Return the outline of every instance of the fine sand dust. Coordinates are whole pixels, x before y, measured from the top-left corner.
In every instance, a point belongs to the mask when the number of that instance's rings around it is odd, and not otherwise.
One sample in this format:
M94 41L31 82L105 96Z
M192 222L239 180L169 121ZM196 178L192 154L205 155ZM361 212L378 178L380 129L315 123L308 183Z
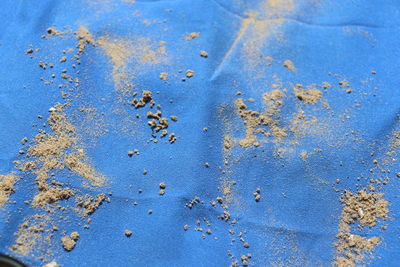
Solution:
M34 216L27 217L22 224L18 226L18 231L14 234L17 238L15 242L11 247L11 251L23 256L29 255L33 255L36 257L52 256L49 250L52 246L51 240L55 233L59 230L53 223L52 219L48 216L42 215L32 215Z
M36 175L36 181L39 193L34 197L32 206L43 206L49 203L53 203L70 197L75 193L69 188L63 188L58 185L49 185L50 172L54 170L61 170L68 169L73 173L84 178L92 184L96 186L101 186L105 183L105 178L91 167L88 163L83 149L79 147L78 140L76 134L76 130L74 126L70 124L63 110L66 105L57 104L51 111L48 120L52 133L42 132L36 135L34 144L29 147L27 153L27 158L30 159L22 164L21 169L26 172L30 172Z

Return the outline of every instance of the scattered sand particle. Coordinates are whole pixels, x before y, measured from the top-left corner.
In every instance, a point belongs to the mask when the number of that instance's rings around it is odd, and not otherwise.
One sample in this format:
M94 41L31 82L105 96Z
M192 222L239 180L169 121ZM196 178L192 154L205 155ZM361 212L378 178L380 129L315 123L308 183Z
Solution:
M58 30L54 27L51 27L47 29L47 33L50 35L58 35L62 34L62 32Z
M307 151L301 151L300 156L300 157L302 160L306 160L308 158L308 154Z
M200 52L200 56L206 58L208 57L208 53L206 51L202 50Z
M131 237L132 235L132 231L130 230L125 230L124 233L126 237Z
M194 71L189 69L190 70L186 70L186 77L190 78L194 76Z
M58 265L56 261L53 261L47 264L43 265L43 267L60 267L59 263Z
M223 145L224 151L229 151L231 149L233 141L231 137L229 136L225 136L224 139L224 141Z
M70 235L71 239L74 239L72 240L77 241L79 238L79 233L77 232L72 232Z
M171 133L168 138L168 139L171 144L175 142L177 139L174 133Z
M342 87L349 87L350 85L348 81L346 80L341 80L343 81L339 81L339 85Z
M261 199L261 194L260 196L261 189L259 188L257 188L253 194L253 196L256 202L259 202Z
M189 34L184 36L185 39L188 40L192 40L198 37L199 35L200 37L200 32L193 32Z
M22 140L21 138L21 141L20 141L23 146L28 140L27 136L26 138L25 136Z
M160 73L159 77L160 79L165 81L166 79L167 81L168 73L167 72L163 72L161 73Z
M200 203L201 200L199 196L198 198L197 195L194 199L189 201L186 205L189 209L192 209L193 207L194 206L199 203Z
M323 82L322 85L322 86L324 89L328 89L329 88L333 86L331 84L327 82Z
M295 67L293 62L290 60L286 60L283 62L283 66L287 68L287 69L291 71L295 71Z

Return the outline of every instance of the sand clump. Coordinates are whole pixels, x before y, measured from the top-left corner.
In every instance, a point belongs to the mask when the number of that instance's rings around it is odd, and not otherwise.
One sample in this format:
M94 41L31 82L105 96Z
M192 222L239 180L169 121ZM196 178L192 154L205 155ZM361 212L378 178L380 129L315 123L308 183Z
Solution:
M186 77L188 78L192 78L194 75L194 71L189 69L187 70L186 71Z
M287 68L287 69L291 71L295 71L296 69L293 62L290 60L286 60L283 62L283 66Z
M151 91L143 90L142 92L142 96L139 100L138 98L133 98L130 102L130 104L134 106L137 110L137 108L145 107L147 103L150 103L151 106L154 106L155 103L154 102L152 99L152 93ZM147 117L156 117L156 115L153 116L151 115ZM153 114L152 112L151 114Z
M311 87L311 88L304 89L302 85L300 84L296 84L296 86L293 90L297 98L305 103L310 104L314 104L318 102L321 98L322 96L322 92L319 90Z
M367 238L358 234L353 234L352 228L357 225L361 229L367 227L372 228L376 226L378 222L378 219L384 220L388 219L389 208L388 210L389 202L383 198L383 194L369 192L365 189L363 189L354 194L348 191L345 192L341 200L344 205L341 216L339 226L339 232L336 237L339 240L335 243L337 255L334 262L334 266L358 266L358 264L362 263L367 253L372 252L375 247L381 242L380 238L375 236Z
M83 216L87 216L95 212L104 201L106 201L106 196L104 193L100 193L94 197L87 195L76 197L77 207L83 209Z
M95 45L95 42L91 34L87 28L82 26L81 25L75 34L78 41L77 47L78 49L78 53L81 54L84 52L88 44Z
M189 41L194 39L200 36L200 32L192 32L184 36L184 40L185 39Z
M52 187L41 190L35 197L34 197L32 205L37 207L38 206L44 206L51 203L54 203L60 200L64 200L74 195L74 191L68 188Z
M4 206L4 205L9 199L10 195L14 193L14 186L17 181L20 178L14 175L0 175L0 207Z
M161 72L159 76L159 80L160 79L164 81L166 81L168 77L168 73L166 72Z
M157 112L148 111L146 116L148 120L147 123L152 131L152 137L156 138L156 133L159 133L161 130L160 138L165 138L168 134L167 128L170 126L169 120L167 117L163 117L163 114L160 109L162 107L159 105L157 105ZM135 109L142 108L148 104L149 107L152 108L156 105L155 101L153 99L153 95L151 91L143 90L140 98L134 97L130 102L131 105L135 107ZM174 143L177 139L174 133L169 133L168 139L170 143ZM178 121L178 118L175 114L170 116L171 121L176 122Z
M69 236L65 236L61 238L62 245L63 247L66 251L70 251L74 249L77 241L79 238L79 233L77 232L72 232Z

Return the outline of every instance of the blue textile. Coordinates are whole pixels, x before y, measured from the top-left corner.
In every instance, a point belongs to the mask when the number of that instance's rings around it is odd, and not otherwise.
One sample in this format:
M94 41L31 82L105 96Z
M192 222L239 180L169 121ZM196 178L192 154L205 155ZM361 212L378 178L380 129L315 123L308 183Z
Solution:
M368 236L377 235L383 239L374 251L370 266L396 266L400 260L398 179L395 175L399 167L397 162L390 162L390 172L369 171L374 168L373 159L386 156L389 145L389 136L398 128L399 42L398 32L400 5L398 1L355 0L351 1L297 1L293 11L272 12L259 0L194 0L138 1L45 0L39 1L3 0L0 5L0 167L2 175L14 169L13 161L19 159L20 140L24 137L33 138L44 123L37 115L47 116L50 107L63 100L57 87L43 84L39 78L50 75L37 66L39 57L32 59L24 53L30 45L55 62L60 56L60 51L76 45L76 40L55 37L50 40L40 38L52 25L59 29L66 26L75 31L82 25L88 28L95 38L108 35L128 39L133 36L166 42L168 61L153 65L143 65L135 70L132 80L138 90L151 90L165 114L178 116L178 122L170 124L169 130L179 137L173 145L161 140L158 144L148 142L151 132L144 118L147 110L122 107L133 116L138 112L142 117L124 131L118 128L124 116L114 112L117 96L111 76L112 68L107 57L98 48L88 45L79 65L81 87L79 96L66 112L85 104L105 113L104 120L110 132L97 138L81 134L88 144L86 150L96 169L108 178L109 186L96 192L112 192L109 203L104 203L93 215L89 230L81 228L85 223L74 217L59 224L60 230L54 238L54 259L63 266L228 266L244 254L251 253L253 266L330 266L335 256L334 244L342 208L340 193L333 188L356 190L367 185L370 179L389 177L390 182L379 189L391 203L389 226L386 232L377 227L365 232ZM332 110L307 106L305 110L327 124L330 131L304 137L281 158L277 157L274 142L244 149L236 146L228 157L229 165L224 165L223 141L228 121L234 138L241 139L245 133L243 122L235 112L236 91L241 91L243 99L252 98L257 102L248 104L255 110L261 110L261 97L275 80L274 73L290 92L288 85L299 83L306 85L328 82L334 86L322 95ZM15 241L14 233L27 216L38 211L22 202L36 194L34 176L26 176L17 183L10 203L0 211L0 252L14 256L33 267L46 263L33 257L14 254L8 249ZM221 179L235 180L233 201L229 206L230 217L238 221L234 226L218 218L224 209L208 204L220 195ZM248 41L262 42L259 55L272 58L272 65L254 63L261 59L243 56ZM63 232L79 231L80 238L72 252L64 252L60 240ZM294 113L295 98L282 110L282 119ZM276 23L283 17L275 31L263 26L257 28L255 21ZM202 233L194 230L197 220L201 220L201 228L212 230L212 234L202 238ZM195 76L182 83L180 70L195 70ZM353 91L349 95L337 83L344 79L349 81ZM287 58L294 62L296 70L291 72L280 64ZM189 209L185 205L197 195L203 202ZM73 187L80 187L80 181L61 177L62 181ZM158 184L164 181L167 186L165 196L158 196ZM252 194L258 186L261 190L262 201L256 203ZM200 36L189 41L181 37L192 32L200 32ZM138 147L141 155L130 158L125 152ZM242 33L244 22L253 10L256 14ZM157 78L162 71L169 74L168 83ZM250 248L244 248L238 236L241 231ZM306 162L298 156L303 150L311 153ZM134 232L129 239L122 233L127 228ZM208 51L208 58L199 57L200 50ZM187 232L182 229L185 223L191 227ZM72 119L79 122L80 118L71 114ZM205 224L202 218L207 218L211 226ZM231 260L228 250L236 257ZM228 234L232 228L236 235ZM322 152L313 152L316 147Z

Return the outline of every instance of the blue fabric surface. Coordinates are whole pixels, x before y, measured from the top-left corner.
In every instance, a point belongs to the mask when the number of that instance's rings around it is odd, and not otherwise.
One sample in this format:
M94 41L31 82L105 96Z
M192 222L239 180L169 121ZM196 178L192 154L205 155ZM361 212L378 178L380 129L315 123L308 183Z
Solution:
M66 26L75 31L82 25L88 28L95 38L106 35L122 38L148 38L155 43L165 40L169 59L158 64L138 66L131 79L138 90L151 90L166 114L179 116L178 122L170 124L169 130L179 137L173 145L161 140L158 144L148 143L151 132L144 119L147 109L135 110L114 100L118 97L111 78L112 66L98 47L89 46L81 57L79 96L66 111L76 123L82 119L72 112L83 104L92 106L105 113L104 120L109 132L97 138L82 133L82 138L87 144L87 153L98 171L108 177L109 185L96 192L112 192L109 203L104 203L92 216L91 229L82 229L83 222L74 216L59 225L60 231L54 239L54 259L63 266L229 266L234 260L229 257L227 251L231 251L240 263L240 255L251 253L253 266L329 266L335 256L334 244L342 207L339 194L333 188L356 190L367 185L369 180L389 176L390 182L379 189L391 203L389 226L386 232L376 228L367 231L368 235L379 235L383 241L374 251L370 266L397 266L400 259L398 179L395 175L400 165L395 161L388 165L389 172L370 171L374 166L372 160L388 152L389 136L398 129L399 93L399 1L344 0L297 1L293 12L276 12L262 8L265 1L213 0L126 1L54 0L31 1L3 0L0 5L0 169L2 174L12 172L22 137L33 138L45 120L37 120L37 114L47 115L49 107L63 101L56 85L46 86L39 79L49 74L38 67L38 58L31 59L24 53L30 44L55 63L62 50L76 45L76 40L53 37L50 41L40 38L51 25L59 29ZM261 98L275 79L275 75L286 85L299 83L307 85L329 82L334 86L322 95L330 105L330 110L307 105L303 108L328 125L329 131L303 137L282 158L276 157L276 144L270 142L259 147L234 148L229 156L229 165L224 164L223 140L228 120L234 138L244 138L243 122L235 112L235 91L241 91L244 98L253 98L252 108L261 110ZM45 263L29 255L22 257L10 252L18 226L28 216L39 211L23 203L37 192L33 176L26 176L18 182L10 203L0 211L0 252L13 255L33 267ZM234 180L234 201L229 207L230 216L238 221L234 227L217 217L224 211L219 207L213 207L208 203L220 195L221 179ZM254 63L251 56L243 56L246 42L261 35L260 57L273 57L272 65ZM63 232L77 231L81 234L74 250L65 253L59 240ZM255 20L264 23L285 19L274 31L265 27L257 28L253 20L242 33L243 23L252 11L256 11ZM199 219L206 230L203 218L210 220L212 234L203 239L200 232L193 231ZM142 118L129 125L124 121L124 115L114 112L117 104L132 117L138 112ZM251 248L245 249L236 234L234 243L228 229L243 233ZM283 118L295 112L296 100L292 99L282 111ZM178 69L195 71L194 77L182 83ZM344 79L349 81L354 92L347 94L337 83ZM296 71L290 72L280 64L288 58L295 63ZM81 180L60 177L72 187L81 188ZM190 209L184 205L198 195L203 202ZM158 185L162 180L167 184L166 195L158 196ZM161 71L177 76L165 82L158 78ZM252 195L257 187L261 188L262 201L256 203ZM200 36L190 41L181 37L191 32L200 32ZM312 152L306 162L300 160L299 153L304 150ZM140 149L140 156L127 157L126 152L135 148ZM122 233L127 228L134 232L129 239ZM199 50L208 51L208 58L199 57ZM182 230L185 224L191 225L189 231ZM312 153L315 148L323 149L318 153ZM341 184L333 184L339 177ZM142 23L145 18L152 23ZM259 31L272 32L263 35Z

